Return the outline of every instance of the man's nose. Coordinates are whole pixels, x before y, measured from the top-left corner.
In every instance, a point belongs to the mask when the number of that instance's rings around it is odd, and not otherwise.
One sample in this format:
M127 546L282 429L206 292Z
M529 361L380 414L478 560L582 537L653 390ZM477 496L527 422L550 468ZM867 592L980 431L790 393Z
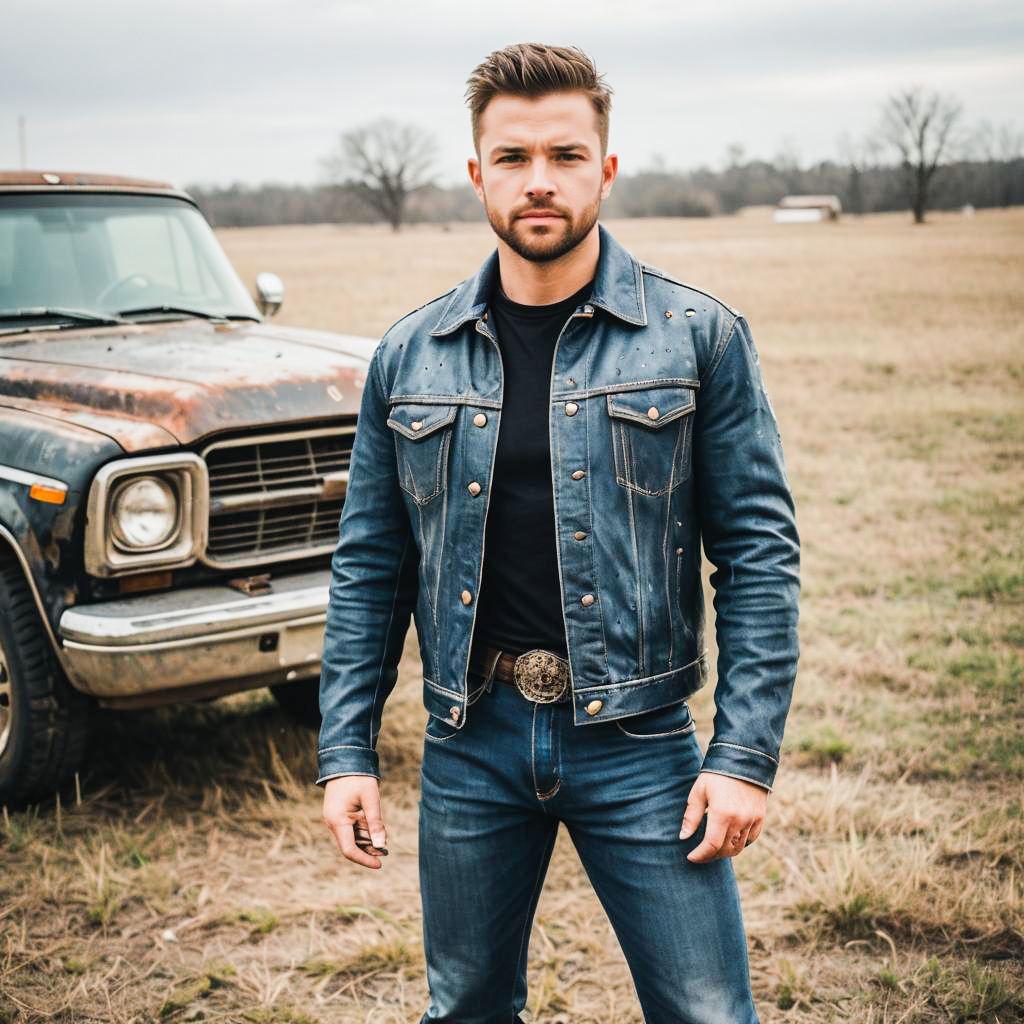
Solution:
M525 194L532 198L539 196L554 196L556 189L549 171L549 166L547 160L533 160L530 165L530 172L524 188Z

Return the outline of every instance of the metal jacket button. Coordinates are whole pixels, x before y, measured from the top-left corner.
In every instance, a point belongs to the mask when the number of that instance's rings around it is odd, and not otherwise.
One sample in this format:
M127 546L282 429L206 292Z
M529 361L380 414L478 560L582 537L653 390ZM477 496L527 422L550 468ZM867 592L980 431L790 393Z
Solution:
M585 594L581 597L581 602L584 606L588 606L592 604L595 600L594 595L589 593Z
M478 427L482 427L487 423L487 416L483 413L477 413L473 418L473 424Z
M450 716L453 720L457 720L460 714L460 710L458 706L452 706L449 712Z
M571 475L573 479L577 480L581 479L585 476L585 472L582 470L575 470Z
M655 420L659 417L660 414L658 409L653 406L647 410L647 414L650 419Z
M579 408L577 404L571 401L565 403L565 414L568 416L572 416L576 414Z
M596 699L591 701L586 705L585 709L589 715L594 716L603 706L603 701Z
M472 596L470 590L463 590L461 594L461 600L464 605L470 604L472 600Z
M421 429L423 425L422 420L413 420L410 425L412 430L417 431Z
M481 487L479 483L473 480L468 486L468 490L471 495L476 496L480 493Z
M578 540L582 540L586 538L586 533L582 531L576 531L574 534L574 539Z

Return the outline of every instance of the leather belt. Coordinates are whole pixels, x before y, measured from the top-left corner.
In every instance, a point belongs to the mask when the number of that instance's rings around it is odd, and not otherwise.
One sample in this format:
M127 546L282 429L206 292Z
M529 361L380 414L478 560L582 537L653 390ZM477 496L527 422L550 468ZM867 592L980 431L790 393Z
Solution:
M560 703L569 701L572 692L569 683L569 663L565 658L545 649L532 649L519 655L481 644L475 647L470 662L470 669L487 679L493 666L493 677L499 681L516 687L525 698L537 703Z

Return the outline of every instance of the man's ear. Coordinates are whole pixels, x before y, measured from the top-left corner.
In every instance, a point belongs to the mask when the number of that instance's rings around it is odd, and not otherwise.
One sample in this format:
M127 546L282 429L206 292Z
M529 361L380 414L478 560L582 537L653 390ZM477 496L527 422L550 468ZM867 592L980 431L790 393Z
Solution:
M618 165L618 161L617 154L612 153L607 155L604 159L602 169L602 180L601 199L607 199L611 192L613 183L617 175Z
M475 158L469 158L467 162L467 169L471 184L479 200L483 203L485 198L479 160Z

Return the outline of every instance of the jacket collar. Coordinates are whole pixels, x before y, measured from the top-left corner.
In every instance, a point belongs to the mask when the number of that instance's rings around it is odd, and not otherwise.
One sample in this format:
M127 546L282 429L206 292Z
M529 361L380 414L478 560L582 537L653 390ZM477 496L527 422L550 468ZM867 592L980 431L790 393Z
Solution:
M599 223L600 250L593 289L589 304L604 310L629 324L643 326L647 324L642 272L639 262ZM486 309L499 277L498 253L495 248L475 275L457 285L430 335L443 336L451 333L469 321L479 319Z

